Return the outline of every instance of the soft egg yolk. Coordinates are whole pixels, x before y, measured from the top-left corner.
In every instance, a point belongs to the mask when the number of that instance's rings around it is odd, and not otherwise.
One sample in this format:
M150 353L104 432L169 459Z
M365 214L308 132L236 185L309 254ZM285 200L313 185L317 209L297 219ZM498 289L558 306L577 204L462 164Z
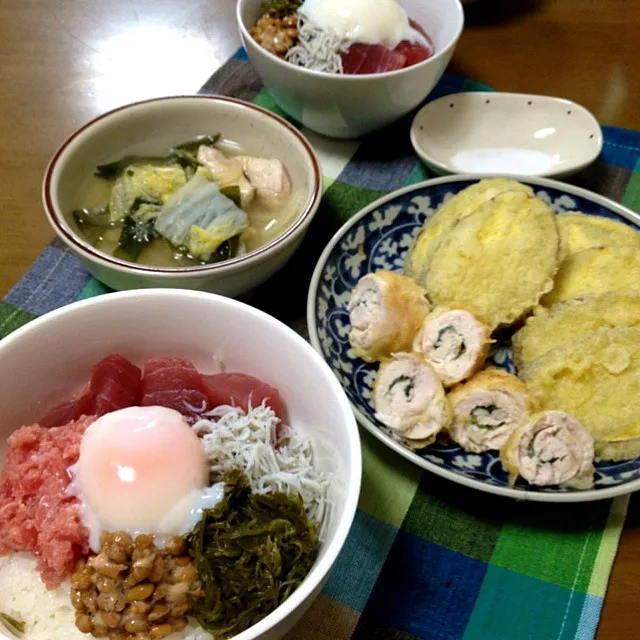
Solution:
M208 467L205 453L199 439L179 412L162 406L125 408L102 416L88 428L82 439L79 458L75 473L84 505L103 531L125 531L140 533L183 534L182 529L202 490L208 483Z

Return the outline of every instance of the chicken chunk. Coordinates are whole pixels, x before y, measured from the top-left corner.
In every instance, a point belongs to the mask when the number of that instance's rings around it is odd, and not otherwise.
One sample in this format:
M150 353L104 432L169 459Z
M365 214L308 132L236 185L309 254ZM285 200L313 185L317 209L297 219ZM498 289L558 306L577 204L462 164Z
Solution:
M240 162L246 176L250 182L255 187L257 196L268 206L274 208L283 204L289 196L291 191L291 184L284 165L280 160L246 156L239 156L235 159Z
M228 157L222 152L215 148L207 146L201 146L198 151L197 158L198 162L205 166L211 174L215 182L221 187L238 186L240 190L240 204L243 209L252 202L255 196L256 189L246 177L244 171L243 166L238 158Z

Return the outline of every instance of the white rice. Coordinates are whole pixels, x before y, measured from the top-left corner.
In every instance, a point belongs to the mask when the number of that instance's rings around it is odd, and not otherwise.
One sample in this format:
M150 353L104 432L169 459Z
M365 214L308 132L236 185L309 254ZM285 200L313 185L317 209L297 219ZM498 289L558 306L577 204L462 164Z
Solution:
M32 640L51 640L55 638L63 638L67 640L86 640L87 636L76 629L74 611L69 600L69 584L52 591L47 590L41 580L36 568L36 558L24 552L0 558L0 611L9 615L26 624L28 638ZM0 635L11 637L9 633L0 626Z

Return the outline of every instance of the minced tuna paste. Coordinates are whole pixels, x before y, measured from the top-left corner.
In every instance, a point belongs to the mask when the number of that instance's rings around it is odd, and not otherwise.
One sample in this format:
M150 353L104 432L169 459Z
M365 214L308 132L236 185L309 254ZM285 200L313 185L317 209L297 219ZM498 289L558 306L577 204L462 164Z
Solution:
M77 499L64 493L70 481L67 469L78 461L82 435L95 418L84 416L63 426L46 428L35 425L22 427L9 437L7 454L0 477L0 557L15 551L29 551L38 558L38 569L47 589L53 589L60 585L73 570L78 559L90 553L88 532L81 522Z

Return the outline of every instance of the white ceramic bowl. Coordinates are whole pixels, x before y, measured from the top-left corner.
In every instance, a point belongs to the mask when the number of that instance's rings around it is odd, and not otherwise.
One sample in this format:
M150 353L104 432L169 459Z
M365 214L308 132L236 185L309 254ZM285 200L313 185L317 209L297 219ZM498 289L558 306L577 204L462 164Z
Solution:
M261 0L238 0L237 17L242 42L255 69L279 106L292 117L313 131L335 138L355 138L371 132L391 123L409 112L423 101L440 78L451 58L463 28L464 18L460 0L397 0L409 16L421 24L434 42L436 52L434 56L409 68L379 74L365 75L340 75L313 71L292 65L263 49L250 35L250 30L262 14Z
M291 125L271 112L246 102L217 96L183 96L155 99L131 104L111 111L86 124L67 139L53 157L45 173L42 195L45 212L50 224L61 239L95 277L116 290L156 287L166 287L204 290L235 297L259 285L278 271L291 257L302 241L319 205L322 186L322 173L317 157L307 140ZM156 153L163 148L203 135L219 132L225 138L241 144L248 154L279 158L284 164L294 185L303 191L304 199L300 215L285 232L263 247L237 258L206 266L163 268L140 265L115 258L97 250L81 237L64 216L79 205L76 201L78 190L98 165L118 158L127 153Z
M355 514L361 483L361 453L358 429L348 401L337 379L323 360L305 340L279 321L252 307L228 298L200 292L172 290L147 290L109 294L69 305L33 321L0 341L0 464L4 457L7 436L21 425L31 423L62 399L81 388L88 379L91 366L108 354L118 352L139 364L153 356L180 356L188 358L203 372L211 371L213 355L221 358L227 370L250 373L278 387L286 404L290 424L313 439L317 466L335 474L337 490L325 542L313 568L299 588L275 611L256 625L236 636L234 640L275 640L282 637L298 620L319 592L345 541Z

